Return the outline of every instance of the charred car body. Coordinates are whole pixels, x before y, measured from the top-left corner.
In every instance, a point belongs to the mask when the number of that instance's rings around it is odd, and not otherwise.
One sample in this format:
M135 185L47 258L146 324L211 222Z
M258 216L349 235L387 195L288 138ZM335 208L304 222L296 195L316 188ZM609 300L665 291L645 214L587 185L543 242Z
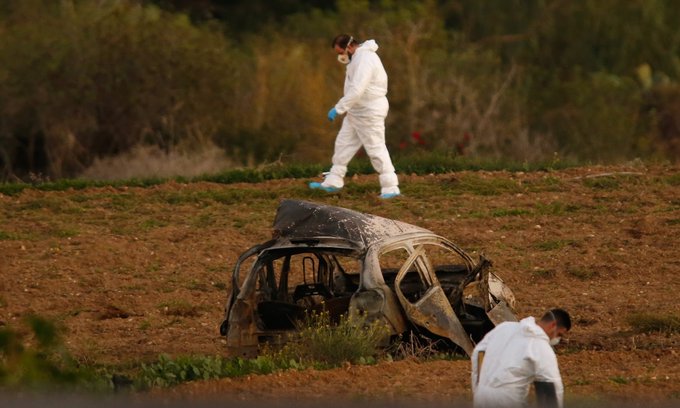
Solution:
M283 200L278 208L274 223L274 239L247 249L239 258L233 272L231 293L226 303L224 320L220 329L232 354L254 355L261 343L285 341L286 335L295 330L295 322L310 311L327 310L332 320L351 310L363 313L370 319L383 319L394 336L411 330L471 353L474 344L499 322L516 319L513 313L514 297L511 290L495 275L489 271L491 263L481 255L477 262L454 243L425 229L405 223L342 208L295 200Z

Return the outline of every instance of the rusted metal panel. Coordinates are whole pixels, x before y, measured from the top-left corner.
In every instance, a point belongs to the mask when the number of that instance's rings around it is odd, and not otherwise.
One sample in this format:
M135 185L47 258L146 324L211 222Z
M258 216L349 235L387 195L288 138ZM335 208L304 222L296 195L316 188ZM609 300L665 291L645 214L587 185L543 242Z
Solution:
M502 300L491 309L487 314L490 320L496 325L506 321L518 321L517 318L504 300Z
M432 286L425 294L425 295L414 304L411 303L397 292L408 318L415 324L423 327L432 333L449 339L454 343L459 346L469 355L472 353L473 345L459 320L455 314L441 287L437 286Z

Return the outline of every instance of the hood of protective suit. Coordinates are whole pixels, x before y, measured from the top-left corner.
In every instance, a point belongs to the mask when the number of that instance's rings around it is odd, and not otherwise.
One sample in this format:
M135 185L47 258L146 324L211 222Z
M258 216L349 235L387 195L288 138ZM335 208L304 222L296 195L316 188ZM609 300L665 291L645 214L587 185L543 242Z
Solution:
M368 51L376 52L377 51L379 47L375 40L368 40L364 42L356 49L355 54L359 52Z
M520 321L520 325L521 333L526 337L532 337L541 339L549 341L549 337L541 327L537 325L534 317L530 316L525 318Z

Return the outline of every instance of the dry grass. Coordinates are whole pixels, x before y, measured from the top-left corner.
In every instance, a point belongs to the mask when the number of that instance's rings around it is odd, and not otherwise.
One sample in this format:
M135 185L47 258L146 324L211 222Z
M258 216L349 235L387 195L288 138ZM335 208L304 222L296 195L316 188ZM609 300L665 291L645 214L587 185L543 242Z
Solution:
M206 174L218 173L234 167L234 162L227 158L223 150L213 145L207 145L198 150L192 151L175 150L166 152L156 146L138 146L128 153L124 155L95 160L93 164L81 174L82 178L90 180L114 180L140 178L168 178L180 176L187 177L194 177Z

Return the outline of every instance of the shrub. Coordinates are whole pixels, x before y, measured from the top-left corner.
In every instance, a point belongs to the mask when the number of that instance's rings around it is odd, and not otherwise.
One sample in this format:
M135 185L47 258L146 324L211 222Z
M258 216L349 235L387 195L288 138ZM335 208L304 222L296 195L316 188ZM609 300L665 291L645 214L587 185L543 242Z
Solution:
M333 324L327 310L319 313L313 312L307 315L305 319L298 323L298 330L278 354L278 358L285 362L295 361L305 365L310 365L337 366L345 362L356 363L365 363L373 361L379 352L380 345L384 343L389 335L389 330L382 321L368 321L365 316L357 313L349 313L341 315L337 324Z
M224 114L233 102L229 98L235 82L231 76L238 65L234 56L228 53L229 42L218 29L208 26L199 27L192 24L186 15L167 13L153 6L133 1L110 2L22 0L8 2L0 19L0 116L4 119L0 135L0 159L6 160L0 173L24 175L29 172L44 173L51 178L75 175L90 165L95 158L121 154L140 144L153 144L167 151L181 143L194 146L208 141L222 124L231 119Z
M13 388L31 388L42 389L65 388L80 388L92 390L110 388L110 382L104 376L79 366L66 350L62 343L56 326L47 319L37 316L30 316L24 320L29 327L30 333L37 344L33 347L26 347L27 340L26 335L9 327L0 327L0 387Z

